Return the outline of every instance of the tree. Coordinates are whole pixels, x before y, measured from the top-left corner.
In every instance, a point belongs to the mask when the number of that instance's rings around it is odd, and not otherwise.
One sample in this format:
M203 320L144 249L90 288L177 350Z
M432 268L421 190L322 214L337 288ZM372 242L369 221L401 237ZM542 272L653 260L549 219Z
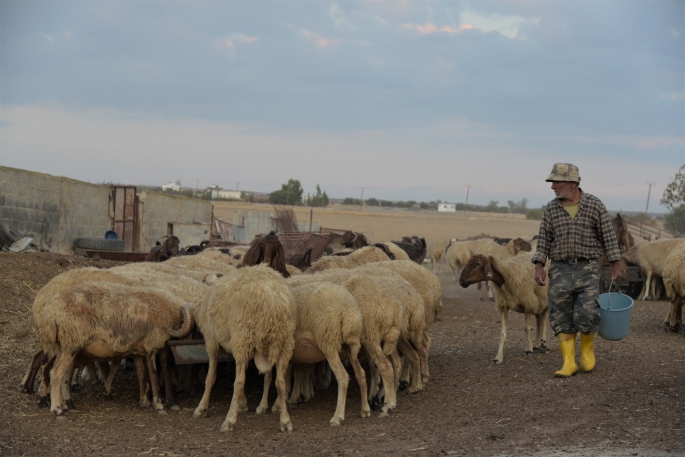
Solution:
M370 198L366 200L365 203L368 206L379 206L380 204L380 202L375 198Z
M527 204L528 200L524 198L518 202L515 202L511 200L508 201L508 205L510 210L510 212L515 213L526 214L528 210L527 208Z
M282 185L282 189L269 193L269 200L270 203L286 205L302 205L302 198L303 190L299 180L289 179L288 183Z
M361 205L362 203L361 199L353 198L348 197L343 200L342 204L349 205Z
M309 196L307 199L307 205L313 207L323 207L328 206L329 200L324 190L323 194L318 183L316 186L317 191L315 196Z
M680 204L685 202L685 164L680 169L671 183L665 188L660 204L672 210Z
M679 235L685 234L685 204L682 204L664 216L664 227L672 233Z

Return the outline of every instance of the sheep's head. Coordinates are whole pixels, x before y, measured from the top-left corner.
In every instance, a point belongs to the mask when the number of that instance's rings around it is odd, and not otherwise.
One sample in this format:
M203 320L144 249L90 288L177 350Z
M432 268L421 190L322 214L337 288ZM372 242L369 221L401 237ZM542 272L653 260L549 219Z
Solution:
M532 246L531 246L530 242L527 241L519 237L513 240L514 244L515 252L517 253L521 251L525 251L528 252L532 250Z
M166 252L167 256L170 257L178 255L180 242L179 238L173 235L168 235L162 244L162 248L164 252Z
M304 254L299 254L293 255L287 263L297 268L303 272L308 269L311 265L311 255L312 249L310 246Z
M492 267L491 256L486 256L481 254L477 254L472 256L464 267L460 276L459 281L460 285L465 288L472 284L478 283L484 281L492 281L501 286L504 282L504 278L497 270Z
M340 245L344 246L347 248L351 248L353 243L357 237L357 233L352 231L346 231L342 236L340 240Z
M373 245L378 248L384 252L390 259L391 260L396 260L396 258L394 254L390 251L387 245L381 243L377 243Z
M622 253L622 258L625 262L630 263L637 264L637 256L639 248L638 246L633 246Z
M267 235L257 236L253 241L250 247L243 258L242 266L251 266L263 263L267 263L272 268L280 273L286 278L291 277L287 271L284 250L274 230Z

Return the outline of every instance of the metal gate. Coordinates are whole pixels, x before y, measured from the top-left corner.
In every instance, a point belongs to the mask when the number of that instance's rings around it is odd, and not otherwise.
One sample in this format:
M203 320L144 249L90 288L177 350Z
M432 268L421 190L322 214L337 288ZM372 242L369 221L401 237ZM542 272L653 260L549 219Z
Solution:
M133 252L137 251L138 232L139 228L137 219L138 213L137 209L138 203L138 198L136 194L137 188L134 186L110 186L109 205L109 216L111 229L115 231L120 239L125 240L125 251L129 252Z

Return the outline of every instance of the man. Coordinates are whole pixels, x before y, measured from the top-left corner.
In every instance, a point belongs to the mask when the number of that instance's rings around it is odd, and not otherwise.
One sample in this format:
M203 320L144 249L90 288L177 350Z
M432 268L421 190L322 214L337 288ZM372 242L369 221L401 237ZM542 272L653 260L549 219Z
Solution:
M598 305L595 301L599 293L599 257L604 253L611 264L611 279L616 280L620 275L620 253L614 231L605 206L599 199L582 191L579 185L580 179L578 167L567 163L556 163L546 181L551 182L556 198L548 203L543 214L539 230L537 250L532 260L535 265L535 280L540 287L546 284L546 274L544 269L547 259L551 259L549 270L550 285L548 291L550 323L558 338L563 361L563 367L555 373L555 377L570 377L579 370L575 360L575 348L576 334L580 331L580 368L585 372L590 372L595 368L594 339L600 318Z

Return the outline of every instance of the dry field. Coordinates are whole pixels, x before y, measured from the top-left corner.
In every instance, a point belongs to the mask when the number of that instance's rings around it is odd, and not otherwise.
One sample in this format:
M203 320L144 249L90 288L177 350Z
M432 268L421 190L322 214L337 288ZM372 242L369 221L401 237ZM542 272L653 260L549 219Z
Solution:
M319 222L322 227L353 230L363 232L372 242L380 242L415 235L425 237L428 242L453 238L462 239L484 233L500 237L521 237L529 240L538 233L539 221L526 220L524 215L514 214L482 213L469 212L465 216L462 212L448 213L379 212L368 210L360 211L333 206L329 208L314 208L313 221ZM232 223L234 213L240 210L273 212L273 205L236 202L214 202L214 210L217 217ZM293 209L299 222L310 220L310 207L289 207Z

